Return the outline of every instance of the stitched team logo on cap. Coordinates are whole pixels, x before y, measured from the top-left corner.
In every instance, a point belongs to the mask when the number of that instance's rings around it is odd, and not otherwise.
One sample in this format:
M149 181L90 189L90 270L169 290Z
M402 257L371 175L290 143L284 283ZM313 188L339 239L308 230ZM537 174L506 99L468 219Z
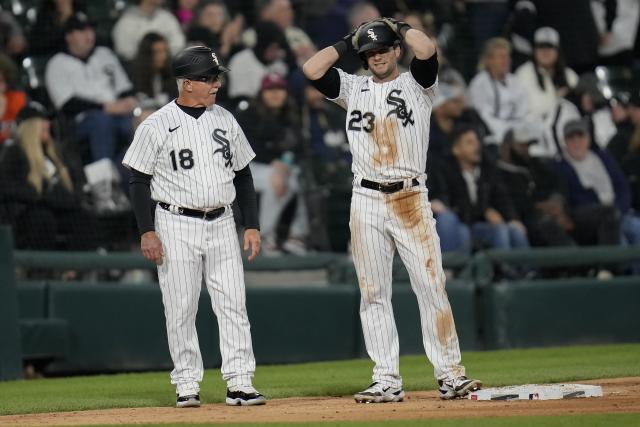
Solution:
M219 61L215 53L213 52L211 53L212 59L216 64L217 65L219 66Z
M377 41L377 36L372 28L367 31L367 34L372 40Z

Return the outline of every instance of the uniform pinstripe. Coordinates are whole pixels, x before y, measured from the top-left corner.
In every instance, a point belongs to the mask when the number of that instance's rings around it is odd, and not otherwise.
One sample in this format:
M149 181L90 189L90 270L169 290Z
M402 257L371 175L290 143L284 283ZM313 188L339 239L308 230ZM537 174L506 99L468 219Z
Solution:
M353 157L354 182L350 219L353 256L361 292L360 314L367 351L374 363L373 381L392 387L403 387L399 369L399 342L391 303L393 259L396 249L409 272L412 289L418 298L424 347L437 379L450 379L464 375L458 340L450 305L447 297L439 242L425 184L426 177L424 173L427 156L430 115L437 83L429 88L422 88L409 72L401 73L395 80L376 84L371 77L350 75L338 69L340 77L340 93L334 101L347 110L347 133ZM360 185L362 178L381 183L404 181L404 189L389 195ZM420 182L420 186L412 186L411 182L415 177Z
M197 119L182 111L175 102L171 102L147 118L138 128L123 161L126 166L153 176L151 183L152 199L172 205L171 212L156 206L155 230L162 242L164 254L163 262L158 268L159 280L163 298L169 347L174 366L170 376L179 396L197 394L203 374L203 365L195 325L199 296L204 279L218 321L222 362L222 375L228 386L251 385L255 364L250 334L250 327L245 305L245 289L242 260L232 212L229 206L235 198L234 172L247 166L255 155L237 122L229 112L216 105L211 106ZM204 210L226 207L225 214L211 221L179 215L176 207Z

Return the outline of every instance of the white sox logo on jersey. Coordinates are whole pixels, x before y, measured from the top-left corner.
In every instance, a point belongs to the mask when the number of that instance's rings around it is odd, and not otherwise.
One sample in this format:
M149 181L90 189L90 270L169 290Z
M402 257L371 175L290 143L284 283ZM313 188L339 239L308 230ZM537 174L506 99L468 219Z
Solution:
M367 32L367 34L371 40L377 41L377 37L373 29L369 29Z
M394 114L402 121L403 127L405 127L409 124L414 124L413 115L413 111L407 109L405 100L399 96L402 92L400 89L395 89L390 91L387 97L386 102L391 105L396 107L388 113L387 116L388 117Z
M230 150L230 142L225 136L227 133L227 131L222 129L215 129L212 134L213 139L222 147L214 151L214 155L215 154L220 152L225 160L225 167L233 167L233 155Z

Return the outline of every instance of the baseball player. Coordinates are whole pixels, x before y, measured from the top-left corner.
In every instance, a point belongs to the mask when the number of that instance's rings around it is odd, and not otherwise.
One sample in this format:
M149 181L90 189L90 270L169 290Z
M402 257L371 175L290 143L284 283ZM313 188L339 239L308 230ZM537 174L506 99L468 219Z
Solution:
M220 78L228 69L221 65L215 53L207 47L197 46L185 49L174 58L173 68L179 90L179 97L152 114L140 124L122 162L131 170L130 193L141 237L141 249L144 256L157 264L164 306L169 347L174 367L171 373L171 383L176 385L177 407L200 407L199 384L203 377L203 366L195 324L197 308L203 279L210 295L214 312L218 320L222 361L221 371L227 387L227 405L257 405L265 403L265 398L252 387L255 363L245 302L245 288L241 255L230 205L236 197L245 223L244 250L250 249L249 261L258 255L260 248L257 213L257 201L249 164L255 155L235 118L226 110L215 104L217 93L222 84ZM155 224L152 218L151 205L155 210Z
M349 143L353 158L352 171L354 175L350 217L352 251L361 293L360 315L367 352L375 364L372 385L353 396L358 403L401 402L405 395L399 370L399 343L391 304L392 264L396 249L409 272L411 285L418 299L425 351L434 368L442 400L465 396L482 385L480 381L467 378L461 360L458 340L451 309L445 289L445 276L442 269L439 239L428 199L424 173L427 154L430 117L437 81L438 63L435 44L423 33L402 22L386 18L365 23L337 43L318 52L304 64L303 71L314 86L347 111L346 126ZM372 76L354 76L331 66L352 47L362 58L364 68L371 71ZM402 40L415 54L408 72L400 73L397 66Z

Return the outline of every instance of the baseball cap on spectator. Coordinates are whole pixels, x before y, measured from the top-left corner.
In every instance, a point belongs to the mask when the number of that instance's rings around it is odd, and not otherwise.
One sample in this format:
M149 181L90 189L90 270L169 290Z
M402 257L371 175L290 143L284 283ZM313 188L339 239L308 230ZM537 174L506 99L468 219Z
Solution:
M540 124L533 122L525 122L513 128L512 142L516 143L527 144L532 144L537 142L542 138L542 133L540 128Z
M19 124L24 121L33 118L37 118L50 119L51 115L49 111L41 104L35 101L31 101L21 109L18 113L16 117L16 124Z
M436 97L433 104L433 108L436 108L445 103L451 100L465 95L463 89L456 85L443 83L438 85L438 89L436 93Z
M589 130L588 125L584 120L580 119L574 119L567 122L564 127L563 133L565 138L577 133L583 134L587 134Z
M261 82L261 90L278 89L287 89L287 83L286 79L282 76L275 73L271 73L264 76Z
M81 12L78 12L68 18L63 27L65 35L71 32L78 30L83 30L87 28L93 28L94 26L93 22L89 19L87 15Z
M558 32L554 29L550 27L540 27L534 34L534 43L536 47L551 47L557 49L560 45L560 41Z

